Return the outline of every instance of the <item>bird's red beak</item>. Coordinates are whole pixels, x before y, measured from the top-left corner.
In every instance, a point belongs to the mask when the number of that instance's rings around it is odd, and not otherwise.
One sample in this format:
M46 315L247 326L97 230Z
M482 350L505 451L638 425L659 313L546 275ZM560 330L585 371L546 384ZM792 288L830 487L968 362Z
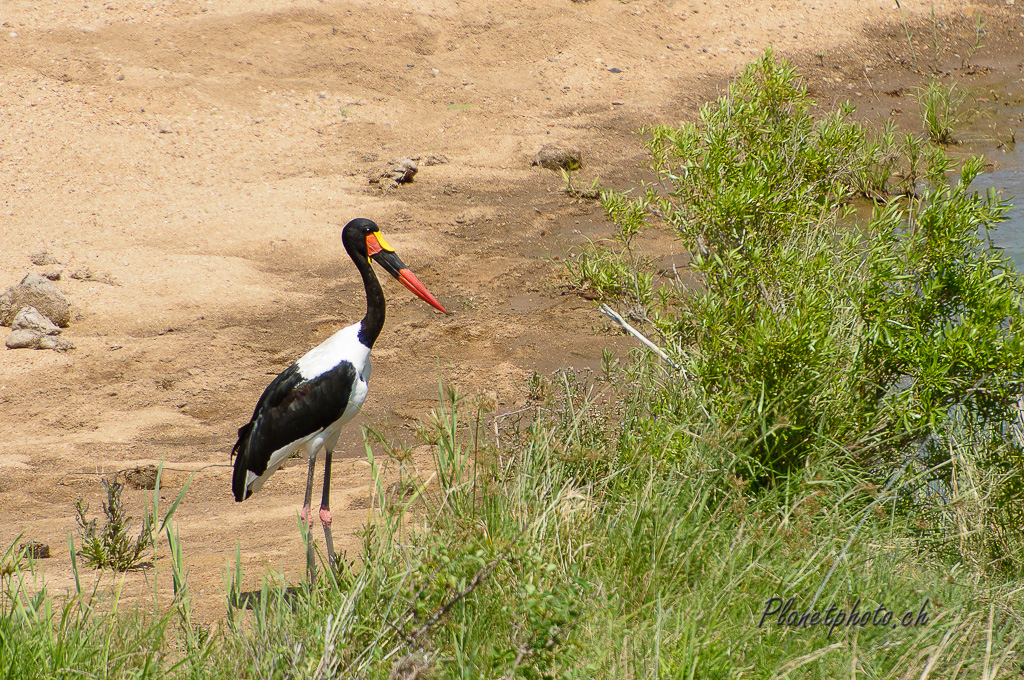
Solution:
M368 234L366 240L368 257L380 265L415 295L436 309L446 314L446 310L405 265L379 232Z
M418 297L443 313L448 314L445 309L423 285L408 268L399 269L398 279L401 283Z

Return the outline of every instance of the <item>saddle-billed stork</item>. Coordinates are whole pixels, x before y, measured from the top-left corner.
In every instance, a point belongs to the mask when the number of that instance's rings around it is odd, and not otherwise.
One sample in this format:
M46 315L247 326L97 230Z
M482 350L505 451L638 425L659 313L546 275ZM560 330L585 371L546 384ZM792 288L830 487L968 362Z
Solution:
M325 450L325 471L319 515L324 531L330 563L334 561L329 494L332 455L342 427L358 413L367 395L370 372L370 352L385 322L385 300L382 288L370 264L372 259L421 299L447 315L446 310L416 278L380 233L378 225L369 219L359 218L349 222L342 231L342 243L361 275L367 300L367 313L361 321L340 330L306 354L276 377L264 391L255 408L251 420L238 430L238 440L231 451L235 458L232 485L235 500L240 503L258 490L283 462L304 447L310 459L301 517L312 526L311 498L315 462L320 448ZM309 552L309 567L312 572L312 552Z

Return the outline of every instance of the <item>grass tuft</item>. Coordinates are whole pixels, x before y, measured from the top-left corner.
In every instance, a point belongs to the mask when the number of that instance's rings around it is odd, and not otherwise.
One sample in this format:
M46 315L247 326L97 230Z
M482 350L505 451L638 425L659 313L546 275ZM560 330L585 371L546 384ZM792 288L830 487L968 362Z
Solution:
M121 498L123 485L116 481L109 483L105 480L101 480L108 499L102 504L104 521L102 529L97 527L97 518L87 519L88 506L81 497L76 500L75 509L82 545L79 555L87 566L97 569L111 569L122 572L137 568L141 564L143 556L153 543L153 528L147 516L139 533L134 540L130 537L132 519L126 515Z
M960 109L966 98L966 93L958 89L955 83L946 86L934 78L929 81L928 85L918 90L917 99L921 112L925 130L930 140L936 144L950 145L956 141L954 134L956 128L963 122Z

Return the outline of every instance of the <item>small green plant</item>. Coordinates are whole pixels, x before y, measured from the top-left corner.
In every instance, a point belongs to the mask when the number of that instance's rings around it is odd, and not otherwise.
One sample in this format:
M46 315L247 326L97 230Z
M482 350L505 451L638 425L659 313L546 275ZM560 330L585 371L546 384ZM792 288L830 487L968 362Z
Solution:
M877 202L886 202L894 197L917 196L920 190L919 183L924 178L934 187L944 183L946 174L952 167L952 162L942 149L923 137L911 134L897 135L894 125L889 120L880 131L866 139L862 156L862 162L853 174L852 184L858 193Z
M974 38L969 48L967 53L964 57L961 65L963 70L969 70L974 68L971 61L984 46L985 28L985 23L980 14L975 13L975 20Z
M900 12L901 21L907 40L911 53L913 63L917 66L917 60L916 53L911 36L907 20L902 7L900 4L899 0L896 0L896 5Z
M956 84L944 85L937 80L933 78L926 87L919 88L917 99L921 111L925 131L931 141L937 144L951 144L955 141L954 130L962 121L959 111L960 107L966 98L966 93L957 89Z
M645 270L644 263L634 262L629 251L617 252L605 247L591 243L580 248L574 257L566 258L564 262L572 286L581 292L584 297L602 301L629 299L641 305L648 305L654 298L654 275Z
M902 156L896 137L895 127L891 120L887 122L870 140L865 141L863 158L864 162L853 176L853 184L857 191L867 197L876 200L886 200L894 191L892 180L897 173Z
M101 480L107 495L107 501L102 504L105 521L102 529L97 528L97 518L87 519L88 506L80 496L75 503L76 516L82 541L82 548L78 553L88 566L98 569L112 569L121 572L136 568L140 565L142 556L153 544L152 520L148 513L139 534L134 540L129 537L132 520L126 515L121 498L123 485L116 481L110 483Z
M548 383L542 375L535 370L531 375L527 382L528 392L528 398L532 401L542 401L547 395Z
M596 177L587 187L583 188L574 183L574 173L570 170L564 168L560 168L565 186L563 190L565 194L573 198L577 199L596 200L602 197L602 188L599 184L599 180Z
M9 589L4 582L4 579L10 577L19 571L23 565L23 551L15 550L16 539L10 546L2 557L0 557L0 592L7 593Z

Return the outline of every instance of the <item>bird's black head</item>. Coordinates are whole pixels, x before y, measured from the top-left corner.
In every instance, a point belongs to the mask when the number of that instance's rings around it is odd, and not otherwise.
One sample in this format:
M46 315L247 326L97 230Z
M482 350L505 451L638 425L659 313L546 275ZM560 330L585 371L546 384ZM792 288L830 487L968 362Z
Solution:
M345 247L348 252L366 257L369 256L367 244L367 238L370 234L379 233L379 228L377 224L370 219L362 218L357 218L350 221L344 228L342 234L342 240Z
M398 256L380 232L378 225L370 219L358 218L349 222L344 228L342 234L343 244L354 260L359 257L368 258L376 262L392 276L421 299L440 311L448 314L444 308L415 277Z

